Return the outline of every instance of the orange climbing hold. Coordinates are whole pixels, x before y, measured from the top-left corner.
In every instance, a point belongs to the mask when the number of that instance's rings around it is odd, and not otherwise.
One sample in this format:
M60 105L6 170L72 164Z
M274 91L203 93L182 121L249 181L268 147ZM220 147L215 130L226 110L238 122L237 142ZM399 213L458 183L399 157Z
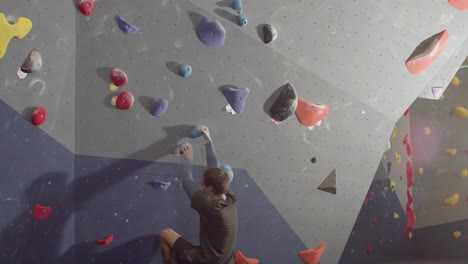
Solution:
M468 10L468 0L448 0L449 4L458 9L464 11L464 10Z
M326 244L321 244L321 245L314 249L303 251L299 252L299 256L305 264L318 264L321 256L323 253L326 247Z
M258 264L260 261L257 259L251 258L247 258L243 255L241 251L237 251L235 255L235 264Z
M328 115L329 111L329 106L325 105L319 105L311 104L301 98L298 99L298 104L295 111L296 116L299 122L303 125L308 127L312 127L313 126L319 122Z
M406 66L412 74L419 74L421 73L432 64L432 63L440 54L444 49L447 43L449 38L449 34L447 30L444 30L435 37L429 45L421 52L409 58L406 62Z

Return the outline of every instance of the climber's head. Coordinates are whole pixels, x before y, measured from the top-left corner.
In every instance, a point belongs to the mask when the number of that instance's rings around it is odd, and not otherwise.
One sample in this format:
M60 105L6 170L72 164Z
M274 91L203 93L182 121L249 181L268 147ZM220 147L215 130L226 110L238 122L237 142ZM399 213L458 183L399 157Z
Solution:
M227 173L223 170L219 168L213 167L215 168L209 168L204 171L202 181L202 188L203 192L208 193L215 195L222 195L227 193L229 188L229 177Z

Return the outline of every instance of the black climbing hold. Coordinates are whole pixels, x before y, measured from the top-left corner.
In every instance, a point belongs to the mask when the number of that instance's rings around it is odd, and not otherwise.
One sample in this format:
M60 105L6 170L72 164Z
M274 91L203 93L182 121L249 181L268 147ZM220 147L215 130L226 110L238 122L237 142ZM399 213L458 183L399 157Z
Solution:
M316 163L317 161L316 157L313 157L311 160L312 163Z
M318 188L318 189L332 194L336 194L336 169L334 169L320 185Z
M33 49L29 54L25 61L23 63L21 67L21 71L25 73L32 73L38 71L42 67L42 63L43 63L41 54L35 49Z
M298 98L297 93L294 87L289 83L287 83L280 88L278 97L276 99L272 104L268 110L268 113L272 119L279 122L288 119L292 115L293 115L295 111L297 106Z
M270 25L265 25L263 28L263 40L265 44L268 44L275 40L277 37L277 32L275 28Z

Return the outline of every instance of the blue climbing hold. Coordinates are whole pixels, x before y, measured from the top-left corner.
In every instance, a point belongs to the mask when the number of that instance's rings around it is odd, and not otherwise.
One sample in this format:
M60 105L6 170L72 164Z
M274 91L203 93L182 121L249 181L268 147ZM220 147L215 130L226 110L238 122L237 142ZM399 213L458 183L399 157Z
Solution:
M233 179L233 171L231 166L227 164L223 164L225 165L222 165L219 167L223 170L228 174L229 178L229 183L231 183Z
M187 64L182 64L180 65L179 66L179 74L184 77L187 78L192 74L192 69L191 65Z
M237 18L237 22L239 26L243 27L247 25L248 23L247 17L246 17L243 15L239 15Z
M202 136L203 134L198 130L199 128L200 127L197 126L193 127L193 128L191 132L190 137L194 139Z
M242 4L242 0L233 0L232 3L232 8L237 11L237 12L240 16L243 12Z
M168 100L166 99L159 99L154 102L151 107L151 114L154 116L160 116L164 114L167 111L168 107Z
M152 186L155 189L165 191L170 187L171 183L172 182L167 182L156 180L150 180L152 181L148 182L148 185Z
M122 32L126 33L127 34L134 34L138 32L139 31L139 27L135 25L132 25L130 24L119 15L116 15L116 18L118 25Z
M180 154L183 154L183 149L191 144L187 142L182 142L179 146L179 150Z
M233 86L227 85L222 87L222 92L223 94L226 98L229 103L236 113L240 113L244 112L246 103L247 102L247 98L250 92L249 88L240 89Z

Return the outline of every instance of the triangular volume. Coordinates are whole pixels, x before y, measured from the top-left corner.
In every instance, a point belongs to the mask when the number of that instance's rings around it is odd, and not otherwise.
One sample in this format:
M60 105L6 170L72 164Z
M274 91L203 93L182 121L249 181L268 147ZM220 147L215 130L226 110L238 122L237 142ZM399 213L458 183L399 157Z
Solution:
M318 188L318 189L329 193L336 194L336 169L334 169L328 176L320 185Z
M322 254L323 254L324 250L325 250L326 244L323 244L314 249L303 251L299 252L299 256L305 264L318 264Z

